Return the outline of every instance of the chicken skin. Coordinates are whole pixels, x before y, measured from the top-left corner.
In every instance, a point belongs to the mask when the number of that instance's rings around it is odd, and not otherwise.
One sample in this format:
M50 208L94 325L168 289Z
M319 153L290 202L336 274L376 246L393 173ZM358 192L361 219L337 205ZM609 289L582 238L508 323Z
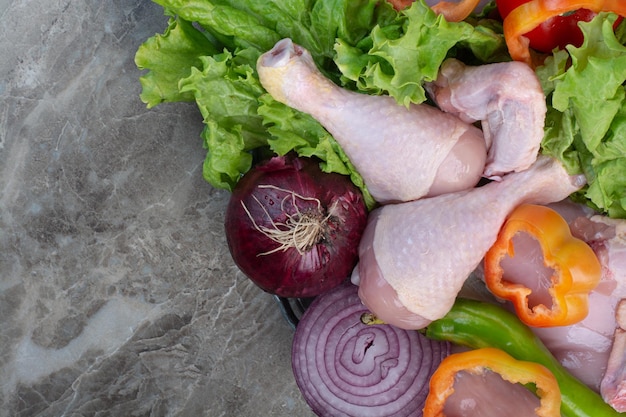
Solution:
M309 52L287 39L283 39L258 59L257 68L262 85L276 100L312 116L333 135L363 178L372 196L380 203L405 201L467 189L476 185L481 178L486 158L486 145L480 129L430 105L412 105L408 108L400 105L391 97L362 94L341 88L325 77L316 67Z
M510 212L521 203L544 204L562 200L585 184L584 175L570 176L558 161L542 155L528 170L507 175L501 182L494 182L469 190L408 202L383 206L371 212L366 229L360 243L359 262L353 273L353 282L359 285L359 295L366 306L383 321L407 329L420 329L447 313L468 276L474 271L496 239L501 226Z
M536 159L544 133L545 116L547 109L544 93L535 72L526 64L514 61L477 66L468 66L455 59L448 59L442 65L437 80L426 85L427 90L441 109L457 116L469 123L480 121L488 149L487 161L483 175L488 178L498 179L506 173L527 169Z

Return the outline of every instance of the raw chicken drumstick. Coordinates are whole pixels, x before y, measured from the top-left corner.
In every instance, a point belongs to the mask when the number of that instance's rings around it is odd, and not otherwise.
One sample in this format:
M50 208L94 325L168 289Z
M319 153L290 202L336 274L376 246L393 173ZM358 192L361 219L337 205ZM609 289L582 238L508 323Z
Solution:
M481 130L430 105L413 105L408 108L400 105L391 97L362 94L343 89L322 75L315 65L309 52L287 39L283 39L258 59L257 68L262 85L276 100L311 115L323 125L335 138L363 178L372 196L380 203L415 200L426 195L430 196L472 188L480 180L486 159L486 145Z
M585 176L569 176L558 161L542 155L527 171L509 174L500 182L494 182L469 190L408 202L383 206L371 212L359 249L359 263L353 273L353 282L360 285L359 294L365 305L382 321L407 329L421 329L433 320L443 317L449 311L466 279L479 264L487 251L496 241L499 230L509 213L521 203L545 204L562 200L585 184Z
M468 66L455 59L448 59L443 63L436 81L426 84L425 88L442 110L456 115L467 122L472 123L480 120L488 149L487 161L483 175L488 178L499 180L505 173L527 169L536 159L544 133L545 116L547 111L544 93L537 77L533 70L526 64L514 61L477 66Z

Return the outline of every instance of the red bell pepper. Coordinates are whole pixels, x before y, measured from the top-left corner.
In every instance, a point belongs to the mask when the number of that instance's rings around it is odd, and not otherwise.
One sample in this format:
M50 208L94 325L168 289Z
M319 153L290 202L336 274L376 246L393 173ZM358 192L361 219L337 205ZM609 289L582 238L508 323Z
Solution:
M526 62L529 66L533 64L529 48L529 40L524 35L530 32L548 19L562 14L580 9L586 9L596 13L605 12L613 12L621 16L626 16L626 1L622 0L532 0L515 8L504 18L503 25L504 35L510 55L514 60Z

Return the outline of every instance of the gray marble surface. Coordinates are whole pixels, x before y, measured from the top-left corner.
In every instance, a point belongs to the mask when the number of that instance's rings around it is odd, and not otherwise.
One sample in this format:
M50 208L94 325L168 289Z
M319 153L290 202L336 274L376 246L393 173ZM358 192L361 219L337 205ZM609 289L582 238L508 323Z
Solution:
M312 416L295 385L290 366L291 329L282 318L272 297L251 284L235 267L226 248L222 221L229 193L213 189L202 178L201 117L194 104L163 105L148 111L140 100L139 74L133 61L137 46L148 37L164 29L166 20L159 6L147 0L0 0L0 293L0 416Z

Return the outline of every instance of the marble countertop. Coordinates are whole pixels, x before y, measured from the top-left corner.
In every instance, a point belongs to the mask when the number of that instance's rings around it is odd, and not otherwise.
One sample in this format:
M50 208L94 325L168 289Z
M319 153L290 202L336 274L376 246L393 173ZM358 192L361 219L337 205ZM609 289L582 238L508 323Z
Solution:
M223 216L229 193L211 188L202 178L201 116L194 104L161 105L149 111L140 100L139 72L133 62L136 49L147 37L164 30L166 21L161 8L148 0L0 0L0 289L0 416L312 416L294 381L289 360L293 331L282 317L274 300L244 277L233 264L225 244Z

